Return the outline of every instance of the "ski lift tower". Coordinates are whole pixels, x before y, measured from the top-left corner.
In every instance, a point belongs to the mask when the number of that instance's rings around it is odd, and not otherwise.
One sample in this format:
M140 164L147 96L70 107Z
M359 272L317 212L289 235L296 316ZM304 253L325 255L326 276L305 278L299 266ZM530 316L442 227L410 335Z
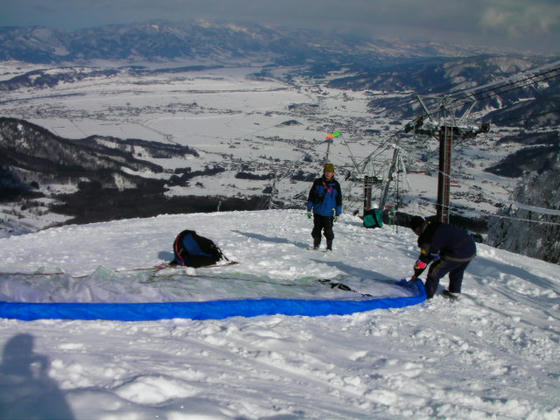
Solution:
M434 114L428 110L419 94L417 97L425 112L425 115L417 117L414 122L409 122L405 127L404 131L422 135L437 136L439 140L439 168L438 177L437 216L439 221L443 223L449 223L449 206L451 162L451 155L453 139L456 138L462 139L475 137L481 133L487 133L490 127L489 124L483 124L479 126L469 126L466 121L476 102L474 98L462 116L458 118L447 107L448 97L441 99L437 120Z
M402 171L405 175L405 179L410 191L410 185L406 176L406 170L404 162L402 156L402 151L397 142L397 143L393 145L394 149L393 153L392 160L382 193L380 198L379 207L380 209L384 209L386 204L387 199L390 186L394 179L396 172Z

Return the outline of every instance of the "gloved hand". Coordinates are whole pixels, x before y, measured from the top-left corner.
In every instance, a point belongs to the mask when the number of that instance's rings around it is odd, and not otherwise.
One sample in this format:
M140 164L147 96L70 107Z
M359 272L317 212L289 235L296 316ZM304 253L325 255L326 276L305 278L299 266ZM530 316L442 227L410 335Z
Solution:
M338 219L338 216L335 215L333 218L333 223L336 223Z
M311 219L312 217L312 213L311 211L307 211L307 215L308 219Z

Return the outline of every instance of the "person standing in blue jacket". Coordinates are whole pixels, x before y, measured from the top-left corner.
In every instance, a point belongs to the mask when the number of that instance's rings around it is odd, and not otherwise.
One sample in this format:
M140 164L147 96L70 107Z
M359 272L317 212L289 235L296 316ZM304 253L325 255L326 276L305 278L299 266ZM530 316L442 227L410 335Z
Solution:
M410 227L418 237L418 245L420 249L420 255L414 266L414 273L410 280L414 282L431 262L425 285L428 300L433 297L438 287L441 278L449 273L449 287L442 294L447 297L456 298L461 292L462 282L464 273L468 265L476 257L476 244L470 235L460 228L434 220L426 220L418 215L411 219Z
M328 162L324 167L323 176L314 181L308 196L307 213L308 218L313 218L314 226L311 235L313 238L313 246L315 250L320 247L322 231L327 241L327 250L332 250L332 245L334 237L333 228L333 224L342 211L342 194L340 185L334 177L334 165Z

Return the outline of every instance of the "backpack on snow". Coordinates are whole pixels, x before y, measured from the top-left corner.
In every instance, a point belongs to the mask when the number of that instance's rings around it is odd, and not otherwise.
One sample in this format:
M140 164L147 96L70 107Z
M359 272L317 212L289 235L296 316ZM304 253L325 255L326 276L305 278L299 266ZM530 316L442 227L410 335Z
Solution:
M378 209L369 209L364 212L363 223L364 227L369 228L381 228L383 225L383 214L382 210Z
M176 238L173 244L173 248L175 257L171 264L192 267L201 267L215 264L222 259L228 260L217 245L212 240L198 235L194 230L183 230Z

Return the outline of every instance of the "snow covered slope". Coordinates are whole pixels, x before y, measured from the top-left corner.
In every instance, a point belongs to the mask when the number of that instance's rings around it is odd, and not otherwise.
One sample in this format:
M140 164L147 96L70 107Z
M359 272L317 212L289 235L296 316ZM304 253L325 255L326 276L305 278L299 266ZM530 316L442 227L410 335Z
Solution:
M402 309L373 311L344 316L308 317L271 316L205 321L179 319L155 322L0 320L0 345L3 349L0 367L0 418L16 418L38 413L66 418L269 419L521 418L560 419L560 342L560 267L479 244L478 255L467 271L462 299L453 303L439 296L426 303ZM345 214L335 226L334 253L309 250L311 223L301 210L174 215L54 228L26 235L0 238L1 272L65 271L66 276L0 276L1 299L56 301L137 301L189 299L194 291L204 297L222 297L227 293L252 293L263 288L256 282L196 280L194 274L244 278L296 285L319 278L343 280L357 290L368 292L388 281L410 276L417 251L413 233L402 228L363 229L360 219ZM176 234L189 227L214 240L237 265L220 268L189 270L186 276L151 278L147 273L126 271L171 259L171 244ZM332 298L349 298L348 292L327 289Z

